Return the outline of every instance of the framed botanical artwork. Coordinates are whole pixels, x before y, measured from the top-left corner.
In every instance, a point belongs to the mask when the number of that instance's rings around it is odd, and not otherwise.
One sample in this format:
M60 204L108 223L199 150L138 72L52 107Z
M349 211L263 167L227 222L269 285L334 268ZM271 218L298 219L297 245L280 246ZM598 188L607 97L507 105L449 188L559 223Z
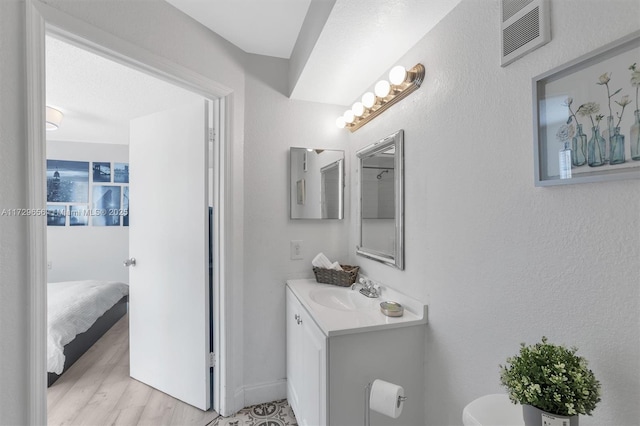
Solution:
M639 104L640 72L640 30L624 38L534 78L533 87L535 186L541 186L640 178L640 108Z

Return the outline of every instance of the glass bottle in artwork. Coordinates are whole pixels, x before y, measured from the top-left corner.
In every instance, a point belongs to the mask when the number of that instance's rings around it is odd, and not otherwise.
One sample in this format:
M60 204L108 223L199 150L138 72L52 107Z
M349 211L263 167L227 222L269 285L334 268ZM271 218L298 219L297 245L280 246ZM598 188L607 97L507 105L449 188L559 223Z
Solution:
M606 143L604 138L600 134L600 128L596 126L592 128L592 136L588 143L588 165L591 167L597 167L601 166L605 164L605 155Z
M609 162L609 153L611 145L615 130L614 123L613 125L614 119L610 114L607 118L607 129L603 130L601 134L605 140L605 162Z
M613 136L612 136L610 144L609 160L609 164L620 164L625 162L625 152L624 135L620 135L620 127L615 127Z
M634 124L630 127L630 137L629 141L632 160L640 161L640 110L637 110L634 112L635 116Z
M572 139L572 146L571 150L572 156L572 162L573 166L578 167L586 164L587 160L587 136L583 132L582 125L578 123L576 132Z
M571 173L572 163L572 155L570 146L568 141L565 141L563 149L559 151L559 171L560 179L568 179L572 177L572 171Z

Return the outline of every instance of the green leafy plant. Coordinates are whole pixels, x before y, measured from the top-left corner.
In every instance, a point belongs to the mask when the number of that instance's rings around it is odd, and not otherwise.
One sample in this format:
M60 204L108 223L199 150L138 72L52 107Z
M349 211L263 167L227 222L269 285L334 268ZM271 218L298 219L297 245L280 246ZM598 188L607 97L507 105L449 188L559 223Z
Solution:
M600 400L600 383L588 367L586 359L576 354L577 348L573 347L568 349L563 346L550 344L546 337L542 337L542 342L527 346L522 342L519 355L507 358L507 366L500 365L500 376L501 384L507 388L510 400L515 403L531 405L549 413L564 416L569 416L580 414L590 415Z

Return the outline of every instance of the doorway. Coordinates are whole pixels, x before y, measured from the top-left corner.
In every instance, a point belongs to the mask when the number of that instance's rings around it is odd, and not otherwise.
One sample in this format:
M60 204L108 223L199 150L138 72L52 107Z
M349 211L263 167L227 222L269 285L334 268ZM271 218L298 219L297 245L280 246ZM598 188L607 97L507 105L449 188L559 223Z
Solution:
M213 219L212 228L215 232L213 258L214 264L222 265L226 245L223 226L225 212L224 196L227 183L224 178L228 164L226 152L229 139L224 129L230 114L225 97L232 92L220 90L220 85L201 78L194 78L178 66L167 72L167 65L152 60L144 62L139 58L150 59L138 48L129 46L119 49L113 46L122 47L122 43L115 43L103 35L87 34L85 26L68 19L59 19L52 15L42 16L40 8L47 5L35 6L33 2L27 1L28 55L30 89L29 98L29 170L30 174L29 197L30 207L42 209L46 206L46 192L44 170L45 157L44 116L44 45L45 35L55 36L98 54L195 92L209 99L218 99L219 103L217 109L220 126L216 131L217 137L212 156L216 165L213 178L212 193L220 211ZM40 218L34 218L29 222L30 242L30 266L32 271L29 284L32 294L31 307L33 323L30 340L30 363L31 367L30 386L30 424L46 424L46 369L44 361L46 334L46 320L45 316L46 292L41 284L47 281L46 266L46 222ZM224 374L220 374L225 360L224 327L220 306L224 301L220 294L224 295L223 284L224 271L219 268L213 273L212 314L216 329L213 341L214 350L218 353L213 374L221 380L214 380L213 407L218 412L226 411L221 402L225 400Z

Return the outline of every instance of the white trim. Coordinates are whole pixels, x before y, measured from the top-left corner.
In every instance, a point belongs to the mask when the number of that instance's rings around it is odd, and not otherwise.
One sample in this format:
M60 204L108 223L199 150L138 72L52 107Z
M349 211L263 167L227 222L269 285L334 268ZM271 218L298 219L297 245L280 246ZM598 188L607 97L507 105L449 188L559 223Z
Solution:
M237 406L236 411L238 411L243 408L245 407L245 391L244 387L240 386L236 390L233 396L233 400L231 401L234 405L236 408Z
M233 119L232 102L225 102L224 97L233 98L233 90L189 69L110 34L36 0L26 0L26 35L28 103L28 199L30 208L46 208L44 112L45 108L45 34L52 35L127 66L147 73L210 99L222 98L220 112L222 125L219 134L221 154L218 162L220 177L218 184L220 191L218 201L221 228L217 264L220 268L218 296L214 300L214 318L221 318L219 333L214 334L214 348L220 355L215 371L213 409L221 414L229 415L236 411L235 397L230 386L236 379L233 367L228 360L232 359L231 334L224 331L230 326L233 309L225 309L224 306L234 306L231 282L231 268L225 268L225 264L233 258L229 251L232 244L225 231L231 222L232 215L228 214L232 207L231 188L231 124ZM45 217L30 217L28 242L30 274L29 281L30 307L29 366L29 425L46 425L46 292L46 226Z
M238 237L234 235L234 191L233 167L234 149L233 141L235 137L233 133L233 114L235 98L235 92L221 99L220 108L226 111L224 115L220 120L220 139L227 142L219 145L218 177L220 181L220 190L219 197L225 208L219 212L220 239L226 250L220 251L221 256L219 260L220 275L224 282L219 288L218 316L213 319L223 319L224 329L219 329L220 341L222 345L219 352L219 363L225 368L220 370L221 383L226 383L226 392L217 392L220 397L218 413L223 416L230 416L245 407L242 386L242 364L237 365L242 358L242 316L238 317L238 309L234 308L233 301L243 299L236 293L239 287L231 284L235 278L238 283L242 281L237 277L238 271L234 266L235 259L234 254Z
M46 298L46 243L46 220L44 216L30 216L28 221L29 309L29 349L28 354L30 367L28 380L30 392L28 399L28 425L45 425L47 405L46 400L47 375L46 366L47 313ZM45 90L44 69L45 59L43 42L45 31L44 21L30 0L26 4L26 37L27 53L26 57L27 79L27 151L29 171L27 175L27 207L35 211L46 208L45 149L44 123L45 119Z
M227 416L234 414L237 410L233 404L229 404L229 392L222 392L222 383L227 390L229 381L227 373L231 367L228 363L231 346L226 332L228 326L222 328L222 324L232 324L228 317L226 303L219 303L218 301L231 301L231 293L227 291L229 280L224 280L227 276L226 261L226 255L228 244L225 222L229 205L226 196L230 179L226 179L226 174L230 167L230 159L227 154L230 141L227 122L232 113L226 98L220 98L216 106L214 116L216 137L214 141L214 199L227 208L216 210L213 226L216 237L214 241L214 252L217 256L216 268L214 268L214 304L213 308L214 344L214 351L218 356L218 361L214 368L214 380L217 385L214 394L213 407L220 415Z
M281 379L273 382L266 382L244 387L244 402L245 406L250 406L261 403L283 399L287 397L287 379Z
M234 365L242 356L234 355L234 337L242 330L242 326L234 317L234 286L231 285L234 271L233 263L234 257L232 253L234 249L233 226L234 217L233 212L234 199L232 166L233 162L233 128L232 123L235 92L220 100L220 109L226 111L219 121L220 127L220 140L227 142L219 144L218 178L220 183L218 187L220 191L218 198L226 208L219 210L219 227L221 244L224 244L225 250L220 250L219 274L224 284L218 287L219 292L218 315L214 320L221 319L225 327L218 329L221 346L219 352L219 364L225 368L219 370L220 378L219 382L226 384L225 392L218 392L219 400L218 413L223 416L228 416L232 415L244 407L244 400L238 401L236 390L241 389L240 383L242 367Z

